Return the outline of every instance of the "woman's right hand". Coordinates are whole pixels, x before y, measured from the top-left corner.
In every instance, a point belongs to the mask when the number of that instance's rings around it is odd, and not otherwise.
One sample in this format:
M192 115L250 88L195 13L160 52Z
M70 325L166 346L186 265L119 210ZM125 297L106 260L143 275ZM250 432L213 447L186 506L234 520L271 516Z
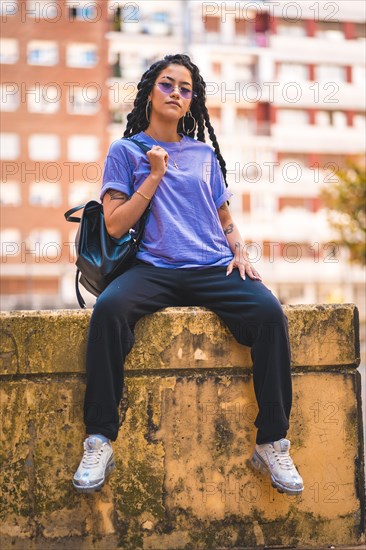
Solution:
M169 156L166 150L159 146L154 145L151 150L146 153L151 166L151 174L162 178L166 171L168 166L168 160Z

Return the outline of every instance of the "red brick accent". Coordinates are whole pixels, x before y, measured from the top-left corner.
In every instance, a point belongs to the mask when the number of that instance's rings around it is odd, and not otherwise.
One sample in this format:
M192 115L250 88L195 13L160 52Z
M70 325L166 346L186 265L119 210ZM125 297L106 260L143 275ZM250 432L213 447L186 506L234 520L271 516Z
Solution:
M242 208L243 212L248 212L248 214L251 210L251 203L250 194L246 193L243 193L242 196Z
M349 40L351 39L355 39L355 29L354 22L349 21L345 21L344 23L343 21L343 28L345 39Z
M350 65L346 66L346 82L348 83L352 83L352 66L348 66Z
M310 37L314 37L315 33L315 29L316 27L314 19L307 19L306 22L307 36Z

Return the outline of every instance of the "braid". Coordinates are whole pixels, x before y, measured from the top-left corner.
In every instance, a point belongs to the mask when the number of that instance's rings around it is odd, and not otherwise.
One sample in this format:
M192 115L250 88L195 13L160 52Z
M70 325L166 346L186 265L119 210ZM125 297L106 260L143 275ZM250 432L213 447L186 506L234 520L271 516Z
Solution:
M161 60L154 62L143 74L140 81L137 86L137 94L133 105L133 109L127 116L127 124L124 132L123 137L129 137L144 130L148 127L149 123L146 117L146 108L148 96L151 91L157 77L164 68L173 63L185 66L190 72L192 76L193 89L197 96L192 101L190 109L196 123L197 140L205 143L205 126L207 127L208 133L221 168L226 187L228 186L226 179L226 164L221 154L218 142L213 128L211 124L206 104L206 85L201 75L197 66L193 63L188 55L182 54L177 54L173 55L167 55ZM188 134L187 129L192 130L194 123L190 117L186 117L185 122L186 131L183 130L182 122L183 118L179 120L177 131L193 138L194 133Z

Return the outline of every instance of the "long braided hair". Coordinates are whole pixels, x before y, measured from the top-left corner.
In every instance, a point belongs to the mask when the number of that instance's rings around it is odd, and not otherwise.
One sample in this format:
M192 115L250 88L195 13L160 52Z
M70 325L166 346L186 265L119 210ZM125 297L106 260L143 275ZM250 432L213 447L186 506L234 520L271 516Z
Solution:
M161 71L171 64L177 64L185 66L191 73L193 89L197 96L193 97L190 108L192 115L196 121L197 140L205 142L204 126L206 125L214 150L222 171L226 187L228 186L226 179L226 164L221 154L218 142L213 128L211 124L206 104L206 85L201 75L197 66L193 63L188 55L182 54L175 54L173 55L167 55L161 60L154 62L143 74L140 81L137 86L138 91L134 103L134 108L127 116L127 125L122 137L129 137L144 130L148 127L149 123L146 117L146 106L148 98L156 79ZM185 117L185 123L186 133L183 129L182 118L178 121L177 131L188 136L187 130L191 130L195 124L191 117ZM191 131L190 137L194 136Z

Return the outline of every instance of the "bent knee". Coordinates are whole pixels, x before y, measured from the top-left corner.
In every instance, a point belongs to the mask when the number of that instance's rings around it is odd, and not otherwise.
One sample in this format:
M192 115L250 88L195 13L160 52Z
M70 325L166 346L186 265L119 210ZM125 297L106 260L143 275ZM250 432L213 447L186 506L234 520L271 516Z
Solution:
M107 287L107 289L101 293L96 302L93 309L93 317L102 318L111 318L116 316L120 318L128 314L129 307L128 304L128 298L124 299L124 297L120 294L118 295Z
M272 297L267 298L260 303L258 315L262 323L275 324L287 324L287 317L283 309L281 304L277 298L273 294Z

